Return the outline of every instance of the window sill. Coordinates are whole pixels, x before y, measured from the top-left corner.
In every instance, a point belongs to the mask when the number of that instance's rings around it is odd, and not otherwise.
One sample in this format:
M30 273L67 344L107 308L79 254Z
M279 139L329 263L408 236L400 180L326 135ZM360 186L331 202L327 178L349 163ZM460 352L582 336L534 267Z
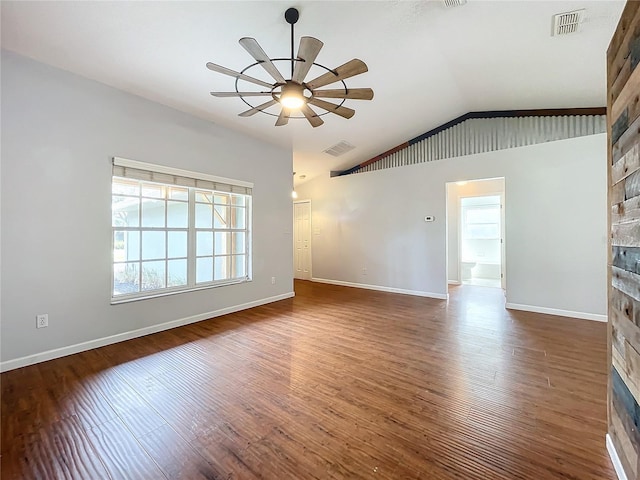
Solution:
M210 284L184 289L165 291L160 291L150 292L147 294L142 294L134 296L111 297L110 304L112 305L116 305L151 299L179 294L211 289L225 286L234 285L251 282L251 278L243 279L239 279L222 283Z

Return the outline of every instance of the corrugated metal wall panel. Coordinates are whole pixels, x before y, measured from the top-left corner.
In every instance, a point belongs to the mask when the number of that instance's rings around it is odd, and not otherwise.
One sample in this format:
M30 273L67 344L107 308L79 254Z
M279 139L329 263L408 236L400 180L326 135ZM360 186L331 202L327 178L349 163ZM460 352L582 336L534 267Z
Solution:
M383 169L455 157L530 145L606 132L606 115L577 115L575 116L540 116L505 118L470 119L427 138L355 171L352 173L361 173Z

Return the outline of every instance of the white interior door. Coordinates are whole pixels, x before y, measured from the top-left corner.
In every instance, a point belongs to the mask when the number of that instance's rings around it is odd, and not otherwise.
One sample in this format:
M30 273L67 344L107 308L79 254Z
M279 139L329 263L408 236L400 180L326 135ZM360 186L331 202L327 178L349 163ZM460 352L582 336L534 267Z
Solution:
M311 280L311 206L310 201L294 202L294 278L307 280Z

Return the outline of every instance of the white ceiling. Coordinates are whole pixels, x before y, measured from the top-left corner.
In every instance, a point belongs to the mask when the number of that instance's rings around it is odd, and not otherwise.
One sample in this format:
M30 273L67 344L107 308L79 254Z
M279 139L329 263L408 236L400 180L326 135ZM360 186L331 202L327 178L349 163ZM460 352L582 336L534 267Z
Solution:
M353 166L467 112L489 110L605 106L605 53L625 1L470 1L462 7L446 8L441 1L233 1L203 2L57 2L1 1L1 47L265 140L293 148L297 185L301 174L308 179ZM259 114L244 119L236 115L249 108L238 98L213 98L208 91L233 91L234 79L205 69L208 60L238 71L255 61L237 42L243 36L255 37L270 57L289 57L289 27L282 15L292 5L300 10L300 19L296 26L296 48L299 35L315 36L325 44L316 61L332 69L355 57L366 62L370 71L346 81L349 87L372 87L376 93L372 102L349 100L344 104L357 110L350 121L334 115L324 115L325 125L314 129L304 120L291 121L287 127L274 127L275 117ZM552 14L586 8L586 18L581 32L566 37L550 37ZM323 151L344 139L358 148L336 159ZM263 78L259 69L251 69L250 75ZM277 64L286 75L286 64ZM35 98L47 92L33 92Z

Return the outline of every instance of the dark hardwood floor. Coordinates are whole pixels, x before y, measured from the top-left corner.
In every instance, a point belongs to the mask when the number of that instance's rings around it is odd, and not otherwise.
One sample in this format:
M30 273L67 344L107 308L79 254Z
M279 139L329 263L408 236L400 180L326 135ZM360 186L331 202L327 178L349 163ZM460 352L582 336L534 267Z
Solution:
M606 324L595 322L504 310L502 290L470 286L452 287L450 302L296 281L296 298L1 374L2 479L359 479L615 479L606 450Z

